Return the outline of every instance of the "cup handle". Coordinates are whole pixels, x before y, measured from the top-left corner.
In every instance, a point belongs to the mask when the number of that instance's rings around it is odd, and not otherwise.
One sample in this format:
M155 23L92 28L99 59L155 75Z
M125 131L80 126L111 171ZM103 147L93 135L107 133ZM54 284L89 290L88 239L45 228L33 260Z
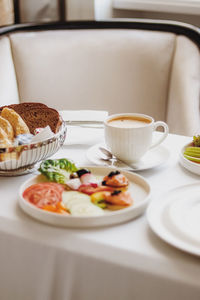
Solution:
M150 146L150 150L151 149L157 146L164 141L164 140L167 136L169 132L169 130L168 126L165 122L161 121L158 121L154 123L154 129L152 130L156 131L156 129L160 126L164 128L164 131L161 137L155 142Z

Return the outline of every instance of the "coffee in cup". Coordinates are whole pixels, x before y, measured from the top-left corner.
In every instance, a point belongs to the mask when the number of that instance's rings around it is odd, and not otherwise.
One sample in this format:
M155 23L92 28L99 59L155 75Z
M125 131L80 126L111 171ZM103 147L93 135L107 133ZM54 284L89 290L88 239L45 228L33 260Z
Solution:
M105 141L107 146L114 156L126 162L131 163L139 161L142 156L149 150L157 146L167 137L168 133L168 126L165 122L161 121L155 122L153 118L147 115L136 113L125 113L119 114L112 115L107 118L104 123ZM156 142L152 143L153 136L153 132L160 126L164 128L164 131L161 136Z

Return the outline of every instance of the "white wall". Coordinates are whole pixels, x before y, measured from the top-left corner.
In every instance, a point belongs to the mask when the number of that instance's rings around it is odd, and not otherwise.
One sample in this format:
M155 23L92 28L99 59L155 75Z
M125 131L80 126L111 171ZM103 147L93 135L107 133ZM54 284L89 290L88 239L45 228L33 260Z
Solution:
M66 0L66 10L67 20L80 20L84 19L89 20L93 19L94 20L107 19L112 17L112 0Z
M95 18L94 9L94 0L66 0L66 12L67 20L90 20Z
M98 20L103 19L107 19L112 18L112 0L94 0L95 4L94 9L95 7L95 19Z

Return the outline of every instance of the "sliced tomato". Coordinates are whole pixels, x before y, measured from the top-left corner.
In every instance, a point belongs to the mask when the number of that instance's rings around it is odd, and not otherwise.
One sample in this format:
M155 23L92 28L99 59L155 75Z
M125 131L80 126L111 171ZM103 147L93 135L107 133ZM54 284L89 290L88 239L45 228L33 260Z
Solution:
M39 208L43 208L46 206L51 205L55 205L62 200L62 193L64 189L64 186L60 184L56 183L48 182L44 182L46 183L41 183L32 185L27 188L23 193L23 195L24 199L25 199Z
M107 186L101 186L95 187L91 185L84 185L84 184L80 186L78 190L80 192L90 195L97 192L106 191L112 191L115 190L111 187Z

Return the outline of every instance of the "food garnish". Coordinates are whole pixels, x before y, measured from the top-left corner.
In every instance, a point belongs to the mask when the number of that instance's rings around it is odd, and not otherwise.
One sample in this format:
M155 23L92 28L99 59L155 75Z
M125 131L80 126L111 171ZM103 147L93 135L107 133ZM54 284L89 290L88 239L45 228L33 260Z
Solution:
M83 193L85 193L89 195L93 195L91 194L102 191L113 191L113 188L112 187L104 186L96 186L96 183L95 186L91 184L89 185L84 185L84 184L80 186L78 190L79 191Z
M109 196L110 194L110 192L108 191L104 191L102 192L97 192L92 194L91 197L91 201L96 205L104 209L107 207L107 204L105 200L106 194L107 192Z
M102 182L102 184L106 186L117 187L126 187L128 184L128 179L122 174L118 171L112 172L114 171L110 172L107 176L105 176Z
M196 135L198 136L193 136L193 143L195 147L200 147L200 135Z
M78 189L82 184L79 178L73 178L69 180L66 182L66 185L73 190L78 190Z
M193 139L192 146L186 147L186 148L183 155L184 155L185 158L191 161L198 163L200 163L200 136L198 135L199 136L194 136Z
M47 160L43 161L40 166L39 171L50 181L65 184L69 179L70 173L76 172L78 170L74 163L73 163L67 159L63 158L64 159Z
M83 175L86 174L91 174L91 171L90 171L86 169L80 169L76 171L77 174L79 178Z
M32 185L25 190L23 194L23 198L39 208L55 213L66 214L76 216L96 216L103 215L105 210L112 210L121 209L133 205L133 200L129 192L127 191L129 182L125 175L121 174L120 171L111 172L106 176L98 178L92 174L90 170L77 168L74 163L67 159L63 158L64 159L46 160L41 163L39 170L45 177L49 181Z
M84 184L88 185L91 184L94 186L97 185L95 186L99 185L97 184L98 182L94 175L90 173L86 173L84 174L80 177L80 180L83 185Z
M104 200L110 204L125 206L128 206L132 204L133 202L133 201L129 192L127 191L123 191L115 190L114 192L110 193L110 195L107 194Z
M63 202L65 207L70 211L71 215L78 216L95 216L104 214L102 213L104 212L92 203L90 198L88 195L75 191L71 191L65 192L64 190L63 195Z

